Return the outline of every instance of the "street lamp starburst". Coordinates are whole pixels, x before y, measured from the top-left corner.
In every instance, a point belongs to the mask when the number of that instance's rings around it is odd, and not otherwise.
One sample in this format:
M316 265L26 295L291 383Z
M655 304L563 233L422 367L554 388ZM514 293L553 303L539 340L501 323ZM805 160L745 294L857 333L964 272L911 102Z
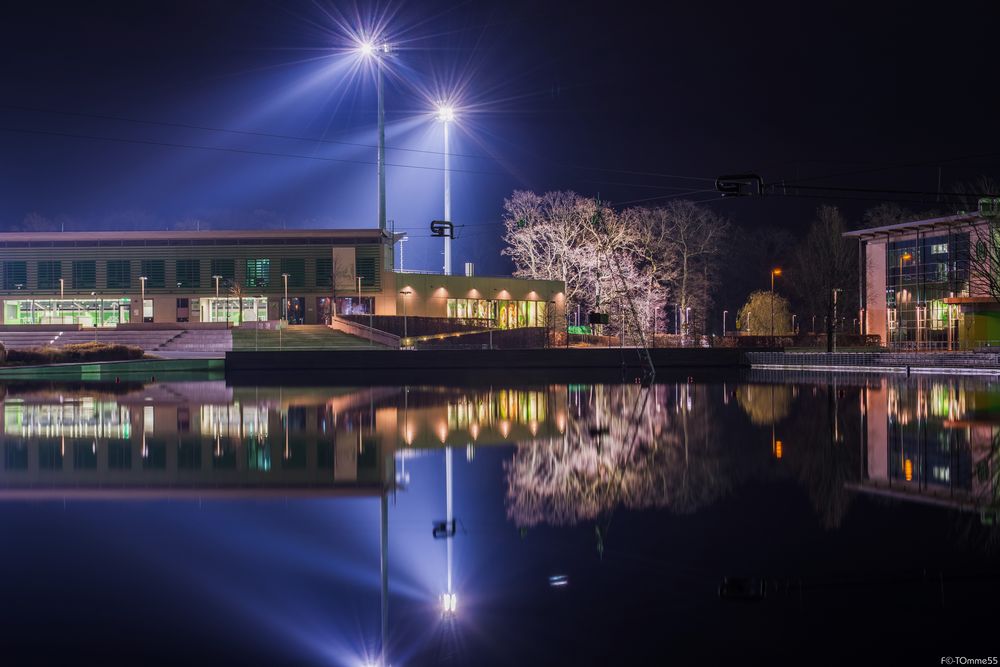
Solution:
M455 120L455 108L449 104L443 103L438 103L436 109L436 117L439 122L450 123Z

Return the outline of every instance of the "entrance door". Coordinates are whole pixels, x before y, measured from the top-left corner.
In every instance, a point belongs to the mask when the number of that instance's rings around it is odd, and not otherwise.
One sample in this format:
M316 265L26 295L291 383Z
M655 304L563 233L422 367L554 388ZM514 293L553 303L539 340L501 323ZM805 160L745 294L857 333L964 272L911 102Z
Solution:
M288 297L287 304L286 321L290 324L303 324L305 315L305 299L302 297Z

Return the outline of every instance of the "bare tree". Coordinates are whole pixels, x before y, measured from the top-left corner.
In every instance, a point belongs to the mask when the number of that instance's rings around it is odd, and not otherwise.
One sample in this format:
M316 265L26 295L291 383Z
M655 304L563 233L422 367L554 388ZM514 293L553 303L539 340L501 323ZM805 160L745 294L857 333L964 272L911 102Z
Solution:
M662 209L666 222L665 236L668 240L667 252L676 265L676 275L668 283L673 297L684 317L687 332L704 331L713 292L712 283L717 272L721 248L729 229L728 223L713 211L687 200L675 200ZM691 308L692 318L687 318L688 308Z
M850 313L855 311L859 306L857 287L859 283L859 269L857 243L842 236L847 230L846 222L837 207L820 205L807 235L796 247L792 268L788 281L796 293L800 302L808 308L810 316L825 315L829 324L833 322L833 289L839 289L851 297L845 303L838 297L838 308Z
M238 308L237 311L237 319L236 324L238 325L242 324L243 306L243 302L245 295L245 290L243 286L240 282L234 280L232 281L227 281L229 284L229 293L231 297L237 299Z

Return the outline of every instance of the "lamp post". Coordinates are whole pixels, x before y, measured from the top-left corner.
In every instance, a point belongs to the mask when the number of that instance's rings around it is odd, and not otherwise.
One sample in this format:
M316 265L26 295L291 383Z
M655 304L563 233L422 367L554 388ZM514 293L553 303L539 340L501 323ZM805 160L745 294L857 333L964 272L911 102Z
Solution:
M63 278L59 278L60 292L60 300L64 300L64 280Z
M147 279L147 276L139 276L140 283L141 289L140 312L140 322L145 324L145 287Z
M726 334L726 321L728 313L728 309L723 311L723 317L722 332L723 338Z
M373 308L366 308L369 312L369 346L373 348ZM357 276L358 292L358 306L360 307L362 300L362 276ZM404 327L405 325L405 316L404 318Z
M212 315L211 321L215 321L215 311L218 307L218 302L220 294L220 281L223 277L220 275L213 275L212 278L214 282L215 286L215 301L213 304L212 311L211 316Z
M377 120L378 130L377 153L378 193L378 224L381 231L386 230L385 154L385 150L383 74L384 60L392 51L391 46L388 42L384 41L378 44L372 41L366 41L357 44L357 50L363 57L374 59L376 68L377 94Z
M913 256L910 252L906 251L900 255L899 262L899 273L896 294L896 310L897 314L896 331L897 343L902 343L902 275L904 262L912 261Z
M282 273L284 293L284 319L287 325L289 321L288 313L289 313L288 285L289 273Z
M437 107L437 120L443 123L444 135L444 220L451 222L451 199L450 176L449 131L449 124L455 119L455 112L453 107L441 101ZM444 275L451 275L451 236L447 234L444 238Z
M774 337L774 321L773 317L774 313L774 281L776 276L782 275L782 270L779 268L773 268L770 273L771 284L770 297L770 335Z
M407 331L407 312L406 310L407 298L413 291L408 289L398 292L403 297L402 301L404 324L403 338L405 339L408 338Z

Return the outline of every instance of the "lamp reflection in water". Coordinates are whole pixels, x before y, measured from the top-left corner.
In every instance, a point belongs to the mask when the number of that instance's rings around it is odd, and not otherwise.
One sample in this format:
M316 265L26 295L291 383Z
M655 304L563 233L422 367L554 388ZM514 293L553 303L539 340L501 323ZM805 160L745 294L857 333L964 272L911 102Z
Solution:
M453 589L453 538L455 534L455 521L453 509L453 456L451 447L446 447L445 452L446 476L446 524L450 532L445 532L447 556L447 585L446 592L441 596L442 606L442 611L445 616L451 617L455 615L457 607L457 597Z

